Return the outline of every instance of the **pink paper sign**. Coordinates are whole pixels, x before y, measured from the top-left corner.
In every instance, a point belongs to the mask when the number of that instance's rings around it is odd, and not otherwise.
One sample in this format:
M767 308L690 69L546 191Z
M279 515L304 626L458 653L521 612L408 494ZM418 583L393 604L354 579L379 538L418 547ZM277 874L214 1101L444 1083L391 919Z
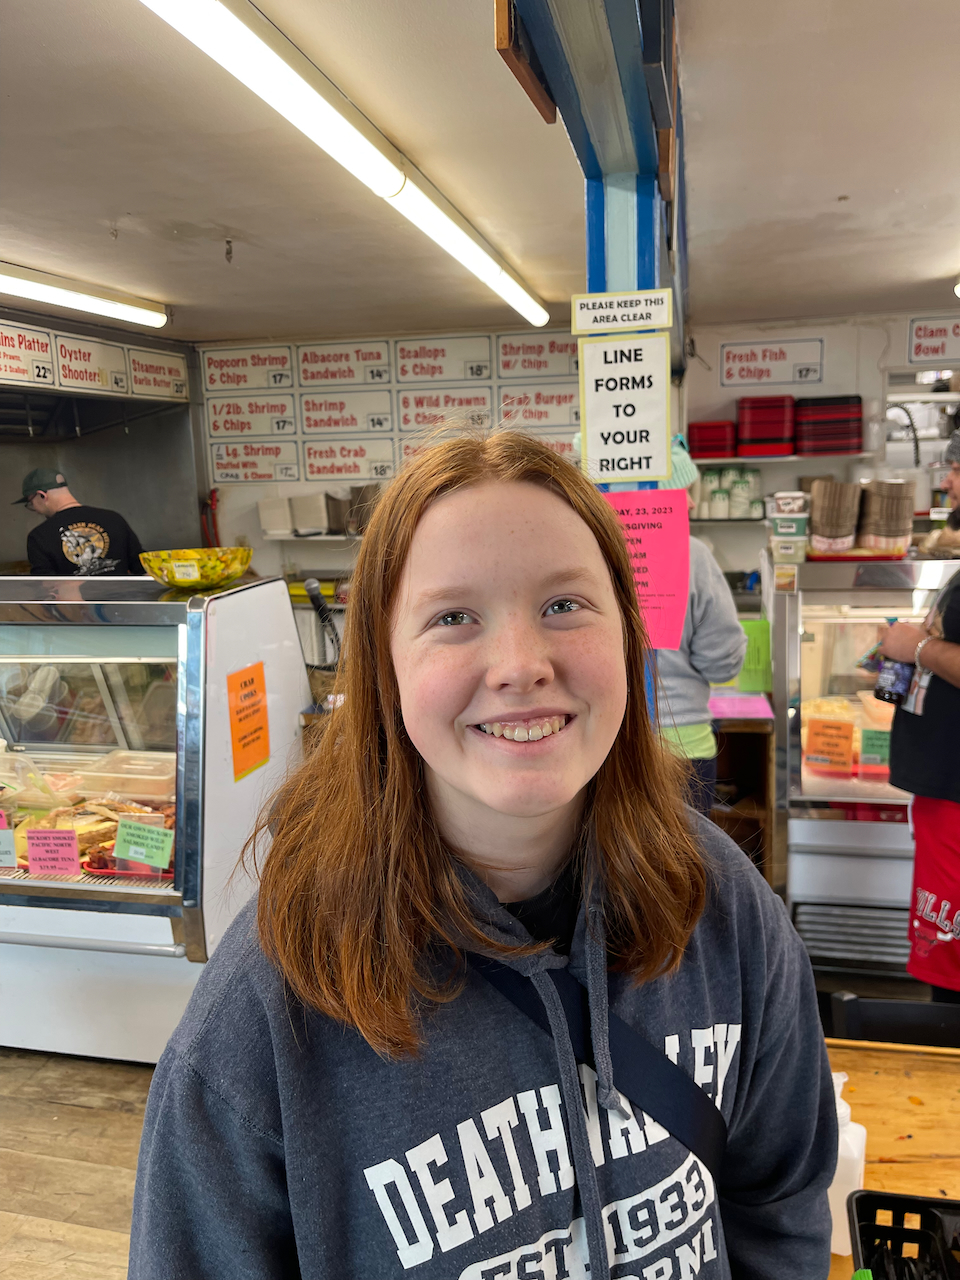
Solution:
M710 697L709 704L710 715L714 719L774 719L773 710L766 696L762 693L742 694L715 694Z
M681 641L688 600L690 546L687 494L685 490L641 490L637 491L606 493L602 495L618 515L628 547L641 611L652 649L677 650Z
M6 830L8 827L6 812L0 809L0 830Z
M80 870L78 845L76 832L70 828L62 830L27 830L28 865L30 874L79 874Z

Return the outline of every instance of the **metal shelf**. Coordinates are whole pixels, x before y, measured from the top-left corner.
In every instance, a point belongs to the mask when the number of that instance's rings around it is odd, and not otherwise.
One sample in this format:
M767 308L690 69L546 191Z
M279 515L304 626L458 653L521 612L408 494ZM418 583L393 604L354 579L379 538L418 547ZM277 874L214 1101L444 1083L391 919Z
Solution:
M738 524L761 525L765 523L767 517L751 518L716 518L700 519L691 517L689 522L691 525L696 524L706 524L727 525Z
M960 403L960 392L937 392L907 391L901 392L890 390L887 394L887 401L894 403L919 403L926 402L938 404Z
M339 534L323 534L305 535L266 533L261 533L263 540L295 543L308 542L349 543L358 541L361 535Z
M742 467L748 467L760 464L774 464L826 460L852 460L876 456L874 451L867 452L826 454L820 455L799 455L744 457L737 456L719 458L690 456L699 468L726 465L738 465Z

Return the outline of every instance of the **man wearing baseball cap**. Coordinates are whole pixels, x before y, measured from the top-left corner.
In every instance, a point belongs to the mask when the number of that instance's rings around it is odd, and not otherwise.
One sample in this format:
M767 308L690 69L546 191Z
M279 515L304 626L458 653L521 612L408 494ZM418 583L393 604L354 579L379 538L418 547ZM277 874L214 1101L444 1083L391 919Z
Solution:
M139 557L142 547L137 537L120 513L82 504L71 494L63 472L47 468L37 468L29 473L22 482L22 498L17 502L47 519L28 533L27 552L32 574L46 576L143 575Z

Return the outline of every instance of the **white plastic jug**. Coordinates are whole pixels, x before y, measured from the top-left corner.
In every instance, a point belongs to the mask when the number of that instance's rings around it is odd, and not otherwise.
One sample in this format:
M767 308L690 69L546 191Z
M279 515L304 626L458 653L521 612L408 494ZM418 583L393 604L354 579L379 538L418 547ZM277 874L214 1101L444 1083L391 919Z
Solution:
M832 1223L831 1252L843 1256L853 1254L849 1229L846 1202L850 1193L863 1188L867 1129L862 1125L851 1121L851 1107L841 1096L842 1089L848 1078L845 1072L834 1072L832 1076L835 1094L839 1128L838 1162L834 1179L828 1193Z

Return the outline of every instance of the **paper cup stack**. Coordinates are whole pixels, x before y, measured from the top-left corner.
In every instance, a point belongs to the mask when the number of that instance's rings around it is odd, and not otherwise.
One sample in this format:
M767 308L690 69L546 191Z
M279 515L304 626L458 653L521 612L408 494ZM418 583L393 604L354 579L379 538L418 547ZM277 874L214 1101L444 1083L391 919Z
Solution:
M914 481L874 479L863 487L863 510L856 541L859 547L897 555L906 553L910 546L913 524L915 485Z
M851 550L855 543L861 498L861 487L859 483L841 483L828 478L816 478L811 486L810 531L811 550L823 554L837 553Z

